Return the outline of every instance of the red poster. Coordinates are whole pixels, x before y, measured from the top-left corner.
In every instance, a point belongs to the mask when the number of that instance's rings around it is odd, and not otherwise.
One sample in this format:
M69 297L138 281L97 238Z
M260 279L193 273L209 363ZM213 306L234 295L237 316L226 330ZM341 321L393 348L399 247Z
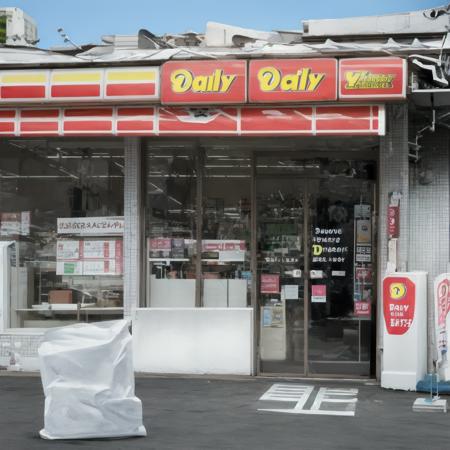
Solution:
M385 99L401 99L406 98L407 72L407 67L406 60L395 57L388 57L384 58L363 58L341 59L339 65L339 99L372 99L376 98Z
M392 276L384 278L383 285L383 304L385 324L389 335L404 335L410 328L414 319L415 305L415 284L409 278Z
M372 274L372 269L369 267L356 267L355 270L355 277L357 281L362 282L365 284L369 284L372 283L373 279Z
M271 103L313 101L335 101L337 97L337 60L329 58L317 59L254 60L250 62L249 71L249 103Z
M261 274L261 282L260 291L261 293L270 294L279 294L280 290L280 278L278 274Z
M170 61L163 64L161 75L161 103L166 104L237 104L246 102L247 67L245 60L231 60L225 61L209 60L207 61Z
M312 285L311 288L311 302L314 303L326 303L327 298L326 289L326 285Z
M371 303L367 301L355 301L354 304L354 316L359 317L365 317L370 318L371 314Z
M400 228L399 219L399 206L389 206L388 209L388 237L389 239L394 238L398 238L399 236L399 226Z
M171 250L171 243L173 241L169 238L153 238L155 239L150 239L150 249L153 250Z

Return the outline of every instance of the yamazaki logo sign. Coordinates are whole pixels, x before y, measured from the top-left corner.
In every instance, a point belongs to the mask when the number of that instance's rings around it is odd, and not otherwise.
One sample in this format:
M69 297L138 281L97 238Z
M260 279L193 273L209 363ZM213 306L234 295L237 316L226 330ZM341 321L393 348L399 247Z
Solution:
M393 89L393 81L395 78L395 74L380 74L372 73L368 71L349 71L345 73L346 84L345 85L345 89L351 90L368 89Z
M383 58L362 58L342 59L339 63L339 98L343 100L362 99L370 99L377 98L386 100L391 99L401 99L406 98L406 88L407 66L406 61L400 58L394 57L387 57Z
M207 104L228 104L259 103L265 104L290 102L294 103L331 101L351 99L391 99L406 98L406 60L394 57L384 58L362 58L342 59L338 62L336 58L252 60L248 62L243 60L171 61L163 64L161 72L161 103L166 105Z
M284 102L321 101L334 101L337 97L337 63L335 59L323 58L325 59L303 59L281 60L256 60L250 62L249 71L249 102L262 103L285 101Z
M236 104L245 103L247 99L247 68L246 61L212 61L173 61L165 63L162 67L162 80L161 103L166 104L227 104L232 103Z

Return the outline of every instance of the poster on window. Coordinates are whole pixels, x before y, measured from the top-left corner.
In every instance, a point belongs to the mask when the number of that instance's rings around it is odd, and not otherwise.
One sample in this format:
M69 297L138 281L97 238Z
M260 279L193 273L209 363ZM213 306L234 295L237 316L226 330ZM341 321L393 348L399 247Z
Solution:
M332 265L334 267L343 265L347 261L349 250L349 246L345 244L344 237L344 229L341 227L333 227L331 228L313 227L312 246L312 261L313 265L322 264Z
M57 260L56 275L119 275L123 273L123 243L121 239L101 240L71 240L61 239L57 241Z
M0 213L0 236L8 236L12 237L17 236L28 236L30 233L30 227L31 215L29 211L22 211L24 212L6 213Z
M278 294L280 291L280 276L277 274L261 274L261 277L260 292L264 294Z
M202 240L202 259L216 259L224 262L237 261L245 261L246 249L246 243L242 240Z
M82 261L57 261L56 268L56 274L59 275L66 276L70 276L83 275L83 265Z
M122 274L121 265L116 263L116 260L112 259L105 260L87 260L83 261L83 275L118 275Z
M82 241L78 240L57 240L57 250L56 255L57 261L77 261L81 260L81 254L82 252L81 247Z
M312 285L311 288L311 303L326 303L327 299L327 290L326 285L322 284L320 285Z
M83 245L83 260L94 259L114 259L121 254L122 240L84 240Z

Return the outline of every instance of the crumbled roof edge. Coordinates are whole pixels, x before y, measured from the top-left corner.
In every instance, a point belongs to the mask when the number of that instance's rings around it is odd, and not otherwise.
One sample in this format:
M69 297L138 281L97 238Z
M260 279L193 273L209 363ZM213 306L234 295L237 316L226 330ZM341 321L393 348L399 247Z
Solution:
M345 40L324 35L317 41L305 39L306 34L300 31L273 31L269 32L243 28L209 21L204 35L190 31L185 33L167 34L160 38L145 30L140 30L137 36L107 36L105 44L84 46L82 51L78 52L72 47L60 51L39 49L30 47L0 47L0 67L7 68L17 67L22 68L48 66L90 66L110 64L117 65L144 64L157 64L172 59L243 59L281 57L287 58L302 57L359 56L379 56L390 55L406 57L414 53L433 54L441 52L450 53L450 40L446 26L446 33L442 33L443 15L448 23L450 5L404 14L422 15L426 17L434 14L439 20L439 24L436 28L430 27L429 33L412 35L407 39L401 36L385 34L381 32L369 38L358 33ZM351 18L347 19L330 19L310 21L321 24L332 20L335 24L361 20L365 18ZM151 48L138 48L142 35ZM389 20L395 15L367 16L372 20L380 17ZM176 45L186 39L195 45Z

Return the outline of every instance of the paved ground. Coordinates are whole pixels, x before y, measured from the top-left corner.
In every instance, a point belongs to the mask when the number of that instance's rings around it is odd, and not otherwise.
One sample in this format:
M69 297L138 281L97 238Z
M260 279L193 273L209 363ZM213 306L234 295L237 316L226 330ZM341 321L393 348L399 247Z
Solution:
M282 450L286 449L305 450L343 449L348 450L372 449L395 450L446 450L450 449L450 414L432 413L413 413L411 407L418 394L380 390L379 386L358 382L332 382L264 379L260 378L239 380L163 378L137 378L136 390L144 405L144 422L149 433L148 437L117 440L45 441L39 438L38 431L43 425L43 410L44 400L39 377L22 376L0 376L0 449L11 450L71 449L96 450L143 449L218 450L235 449ZM359 390L355 417L345 417L261 412L257 408L293 408L295 403L258 401L261 396L276 382L313 385L317 387L340 388L355 388ZM313 398L304 406L310 409Z

